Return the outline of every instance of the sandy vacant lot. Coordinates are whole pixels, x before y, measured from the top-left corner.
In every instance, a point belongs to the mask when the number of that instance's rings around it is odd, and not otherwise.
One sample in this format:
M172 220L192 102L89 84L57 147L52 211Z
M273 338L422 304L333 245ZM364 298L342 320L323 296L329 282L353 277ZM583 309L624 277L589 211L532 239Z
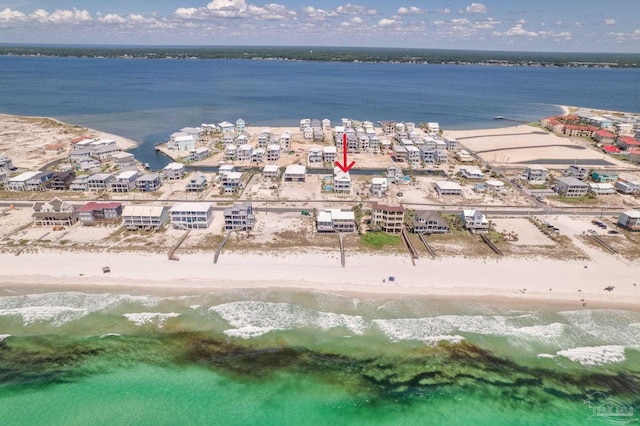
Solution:
M455 138L465 147L474 152L484 160L494 165L509 166L520 164L539 164L549 168L564 168L569 165L577 164L607 166L628 167L628 164L619 161L593 148L586 142L578 138L561 137L542 129L526 125L520 125L508 128L445 132L446 136Z

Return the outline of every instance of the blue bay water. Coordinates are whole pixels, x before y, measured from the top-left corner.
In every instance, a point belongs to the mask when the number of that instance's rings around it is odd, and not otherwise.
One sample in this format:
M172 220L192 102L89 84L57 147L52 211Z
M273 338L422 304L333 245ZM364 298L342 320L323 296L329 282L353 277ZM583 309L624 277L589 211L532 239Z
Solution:
M171 133L183 127L240 118L255 126L298 125L301 118L329 118L334 122L344 117L369 121L389 120L421 122L438 121L444 129L467 129L506 126L514 123L492 119L498 115L529 122L560 111L557 105L570 105L635 112L640 112L640 69L603 69L352 63L321 63L286 61L221 60L138 60L38 57L0 57L0 113L46 116L132 138L142 145L133 152L139 160L153 164L167 160L155 154L152 146L166 140Z

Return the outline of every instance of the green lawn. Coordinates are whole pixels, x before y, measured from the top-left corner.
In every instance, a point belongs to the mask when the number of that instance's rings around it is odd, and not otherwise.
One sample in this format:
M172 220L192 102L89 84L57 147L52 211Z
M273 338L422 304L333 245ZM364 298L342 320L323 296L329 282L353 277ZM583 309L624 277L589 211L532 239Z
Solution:
M386 246L397 246L401 244L401 238L399 235L395 235L389 234L385 232L369 232L362 235L361 238L361 243L365 246L373 248L378 249L382 248Z

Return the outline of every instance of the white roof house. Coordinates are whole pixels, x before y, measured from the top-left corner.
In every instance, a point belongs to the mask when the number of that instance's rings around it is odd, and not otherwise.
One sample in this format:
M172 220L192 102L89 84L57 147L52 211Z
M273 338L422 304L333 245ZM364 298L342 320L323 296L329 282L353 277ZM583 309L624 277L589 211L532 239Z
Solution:
M174 204L170 209L169 212L171 219L171 224L174 229L205 229L209 227L213 218L213 208L211 203L195 202L183 202Z
M468 179L482 179L484 178L484 174L478 167L472 166L465 166L460 168L460 172L462 176Z
M458 183L450 181L439 181L435 183L435 188L439 195L462 195L462 187Z
M284 174L284 182L292 182L296 181L300 182L305 180L306 170L305 166L301 165L293 164L295 165L290 165L286 167Z

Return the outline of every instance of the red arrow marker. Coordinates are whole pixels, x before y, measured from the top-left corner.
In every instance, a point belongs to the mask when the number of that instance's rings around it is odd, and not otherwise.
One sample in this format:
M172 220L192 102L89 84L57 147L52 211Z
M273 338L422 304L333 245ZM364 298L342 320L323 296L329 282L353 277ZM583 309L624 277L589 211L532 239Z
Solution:
M352 161L349 165L347 162L347 137L346 133L344 134L343 135L343 164L337 161L335 163L342 171L346 173L347 172L355 165L355 161Z

